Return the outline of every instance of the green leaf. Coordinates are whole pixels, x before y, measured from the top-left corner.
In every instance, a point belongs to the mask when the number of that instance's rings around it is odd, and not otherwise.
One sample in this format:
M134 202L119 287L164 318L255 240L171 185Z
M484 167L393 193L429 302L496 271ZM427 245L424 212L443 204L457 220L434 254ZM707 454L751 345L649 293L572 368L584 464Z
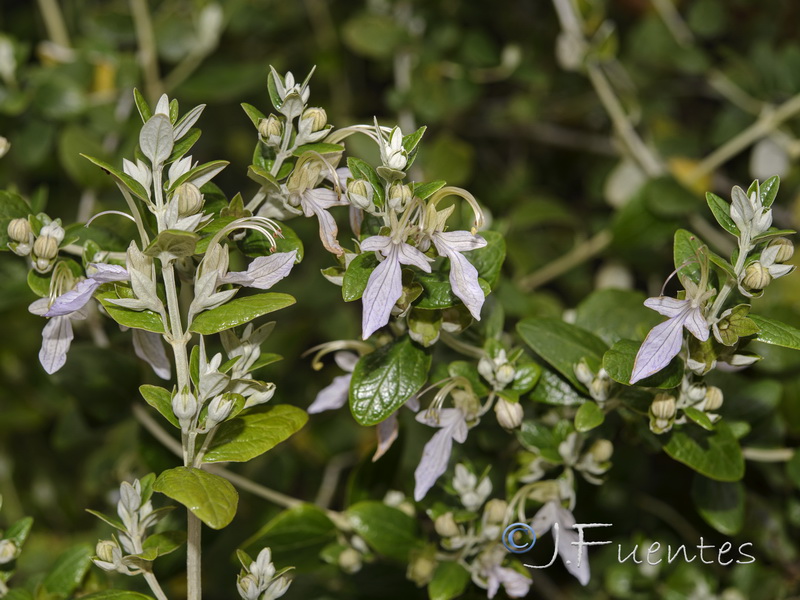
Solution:
M357 54L370 58L380 59L390 57L398 46L403 42L407 35L397 21L389 15L363 13L346 21L342 29L342 37L346 45Z
M349 393L350 408L355 419L362 425L374 425L384 420L419 390L426 381L431 362L431 356L412 342L408 336L404 336L362 357L357 363L352 375Z
M3 534L3 538L14 542L18 548L24 544L30 532L33 522L33 517L23 517L12 524Z
M693 427L686 427L679 429L674 429L668 434L661 436L664 451L673 459L686 465L705 476L718 481L738 481L744 476L744 461L740 446L727 423L723 421L717 424L713 433Z
M221 306L204 312L195 317L189 329L193 332L208 335L214 334L246 323L260 316L289 306L295 303L295 299L291 295L280 293L263 293L234 299Z
M278 568L289 565L295 566L300 569L318 567L321 563L319 555L323 548L336 539L337 530L334 524L322 509L311 504L303 503L281 512L243 544L248 553L255 555L264 547L270 547L273 558Z
M215 160L197 166L191 169L170 184L169 191L177 189L181 184L192 179L194 184L200 188L218 173L222 171L226 166L230 164L229 161L219 160ZM202 177L206 181L198 180Z
M199 237L196 233L179 230L164 230L150 243L144 251L144 254L153 257L165 262L193 255L195 252L195 247Z
M645 295L636 291L612 289L601 289L592 293L576 307L575 325L593 333L611 346L622 339L633 339L642 340L652 328L661 321L661 317L654 311L644 306Z
M714 425L709 417L705 412L693 407L687 407L683 409L685 415L695 423L704 429L710 431L714 429Z
M517 432L517 437L520 443L528 450L539 453L543 458L555 464L561 464L563 461L558 449L560 444L565 440L571 429L571 425L566 421L562 422L564 426L552 429L540 422L527 420L522 423L520 428Z
M730 204L720 197L710 192L706 192L706 198L708 205L719 225L727 231L738 238L741 233L730 216Z
M568 406L574 406L582 404L587 401L586 397L582 395L566 380L552 370L545 368L539 380L530 396L532 401L546 404Z
M464 592L470 580L470 573L462 566L458 563L453 561L439 563L434 574L433 578L428 585L428 592L429 600L452 600L461 596Z
M109 589L83 596L81 596L81 600L154 600L152 597L141 593L124 590Z
M630 380L636 356L642 343L629 340L620 340L609 350L603 355L603 366L614 381L627 385L631 385ZM667 366L657 373L635 384L639 386L666 389L674 388L679 385L683 377L684 369L683 361L675 356Z
M96 297L101 303L111 318L121 325L128 327L142 329L156 333L164 333L163 322L161 316L150 310L136 311L121 307L109 302L110 299L116 299L120 297L115 291L105 291L96 294Z
M578 432L587 432L597 427L603 423L605 419L605 415L601 407L596 402L586 402L581 405L576 413L574 420L575 427Z
M701 277L701 268L698 261L702 255L701 248L705 245L699 237L692 233L684 229L678 229L674 235L674 264L680 278L686 277L692 280L694 283L699 284Z
M138 89L134 88L134 98L137 109L142 119L143 123L148 121L152 116L152 111L143 95L139 91Z
M800 330L790 325L760 315L750 314L749 318L759 327L759 331L756 335L755 339L761 342L793 349L800 349Z
M185 506L204 523L213 529L222 529L231 522L236 513L238 501L238 495L231 483L221 477L196 468L186 467L176 467L160 474L155 483L154 489Z
M191 128L180 140L176 142L170 155L165 162L165 164L171 163L185 155L193 146L199 138L201 134L200 130L196 128Z
M260 407L222 423L218 429L203 460L207 463L220 462L246 462L266 452L298 431L304 426L308 419L307 413L301 409L288 405L276 405L269 407Z
M765 232L756 236L752 240L752 242L757 244L758 243L764 242L777 237L784 237L796 234L797 232L791 229L781 229L773 228Z
M161 387L153 385L141 385L139 390L143 398L150 406L154 408L171 424L180 430L180 425L178 420L175 416L172 409L172 394L167 390Z
M377 258L374 252L365 252L355 257L350 263L343 277L342 293L343 299L347 302L351 302L360 299L363 294L370 276L372 272L378 264Z
M412 184L413 195L422 200L425 200L447 184L447 182L443 180L439 180L427 183L416 183Z
M123 185L127 189L136 196L145 202L149 202L146 190L140 183L130 176L119 170L102 160L84 154L80 154L86 159L98 166L112 176L118 183Z
M760 195L760 200L765 208L770 208L776 198L779 189L780 179L778 176L773 176L759 184L758 179L752 182L747 191L747 195L750 196L755 190L758 187Z
M348 157L347 164L354 179L364 179L370 183L378 199L377 206L383 206L385 198L385 189L376 172L373 167L364 161L355 157Z
M76 590L83 580L92 563L93 550L91 546L83 544L70 548L60 555L51 569L42 582L42 586L46 592L56 598L67 598Z
M729 536L734 536L738 534L742 527L744 519L744 488L741 482L720 482L695 474L692 484L691 495L698 512L709 525L724 535Z
M186 541L186 532L182 531L167 531L153 534L146 538L142 546L144 551L155 551L155 557L169 554L182 546Z
M542 368L539 364L532 362L518 362L514 364L515 372L515 376L510 389L520 394L528 393L538 382L542 373Z
M295 156L301 156L307 152L312 152L324 155L327 154L340 153L344 151L344 146L338 144L324 143L313 143L300 146L294 150L292 154Z
M98 518L109 525L121 531L125 531L126 529L125 525L118 519L104 514L98 511L87 509L86 508L86 512Z
M464 304L454 293L451 286L448 273L440 271L436 271L430 274L422 273L415 273L414 276L417 282L422 285L423 290L419 300L415 305L417 308L426 309L445 309ZM491 292L489 284L480 277L478 281L485 296ZM470 258L468 253L465 257Z
M81 154L99 155L105 154L100 138L94 134L86 127L76 124L69 124L61 131L58 142L58 150L59 162L75 184L82 187L91 188L100 187L108 182L104 175L82 158Z
M401 561L406 561L411 550L422 546L422 542L417 536L417 521L398 509L377 501L363 501L348 508L346 514L355 532L366 541L368 545L381 555Z
M242 103L241 106L255 127L258 128L260 120L267 118L260 110L253 106L247 103Z
M402 143L403 147L409 154L413 152L417 147L423 136L428 127L422 126L415 131L407 135L403 136Z
M506 246L504 237L501 233L494 231L483 231L479 234L488 242L485 247L474 250L464 253L464 255L471 264L477 269L479 277L485 280L493 290L496 287L499 281L501 269L506 255Z
M606 344L593 334L576 326L557 319L547 318L527 318L517 324L517 331L524 341L538 354L579 390L585 389L575 375L573 367L586 358L591 368L596 371L607 348Z

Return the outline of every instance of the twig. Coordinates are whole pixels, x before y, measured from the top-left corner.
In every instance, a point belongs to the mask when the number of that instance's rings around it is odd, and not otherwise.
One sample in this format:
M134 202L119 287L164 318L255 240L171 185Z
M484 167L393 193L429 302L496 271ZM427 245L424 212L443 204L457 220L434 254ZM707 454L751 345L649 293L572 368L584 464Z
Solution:
M48 36L52 42L64 48L70 48L71 45L69 36L62 13L57 0L38 0L39 7L43 17Z
M139 56L144 75L147 99L152 102L156 101L162 92L162 83L160 79L156 42L149 11L147 0L129 0L134 23L139 51Z
M762 448L744 447L742 452L745 459L760 462L785 462L791 460L795 454L796 450L792 448Z
M599 254L608 247L614 237L609 230L602 230L587 240L577 245L571 250L542 268L520 280L519 285L522 290L529 292L535 289Z
M694 42L694 36L671 0L652 0L655 8L664 23L678 44L684 47L690 47Z

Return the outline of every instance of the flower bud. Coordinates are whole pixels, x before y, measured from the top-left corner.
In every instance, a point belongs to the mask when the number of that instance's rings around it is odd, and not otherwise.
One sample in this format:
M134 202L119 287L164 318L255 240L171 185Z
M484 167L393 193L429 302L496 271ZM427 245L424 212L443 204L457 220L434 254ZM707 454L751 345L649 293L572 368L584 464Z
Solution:
M197 401L194 395L189 392L187 388L183 388L185 389L174 396L172 400L172 409L174 414L181 423L182 428L188 427L189 421L194 418L198 407Z
M689 386L686 392L688 399L693 403L699 402L706 397L707 390L707 386L702 383L694 383Z
M214 424L219 423L225 420L231 412L233 405L232 401L224 395L218 395L209 404L207 418L207 426L213 422Z
M742 282L745 287L755 290L760 290L766 287L771 282L772 278L767 268L763 267L761 263L757 261L747 266Z
M769 241L768 247L779 247L775 259L775 263L784 263L790 260L794 253L794 244L788 239L783 237L779 237Z
M0 136L0 158L4 157L10 149L11 145L7 138Z
M583 385L589 387L595 378L594 374L588 366L586 362L584 360L574 365L573 369L576 377Z
M483 356L478 363L477 369L480 375L487 381L491 383L494 382L494 365L491 359L487 356Z
M723 394L721 389L715 386L709 386L706 393L705 398L704 411L711 412L719 409L723 403Z
M420 587L426 585L432 580L437 564L436 558L425 553L421 553L411 559L406 572L406 577Z
M241 597L246 600L257 600L262 592L258 578L254 575L249 573L238 578L237 587Z
M505 514L509 504L504 500L495 498L490 500L484 507L484 514L488 523L493 523L497 524L503 522L505 518Z
M659 420L669 420L675 417L677 410L675 398L667 393L660 393L655 398L651 404L650 409L651 413Z
M49 236L55 238L59 246L64 239L65 235L65 231L59 223L61 221L53 221L48 224L42 227L39 233L40 236Z
M503 398L498 398L494 408L498 422L504 429L514 429L519 427L522 422L523 416L523 408L519 402L510 402Z
M509 363L505 363L500 366L495 372L495 376L499 384L505 386L512 382L514 379L516 371L513 366Z
M603 463L608 461L613 454L613 444L609 440L603 439L599 439L593 443L588 452L597 463Z
M56 238L48 235L43 235L38 237L34 243L33 252L36 258L47 261L53 260L58 254L58 249L59 243Z
M413 195L411 188L407 185L396 183L390 187L387 201L389 208L395 211L401 211L411 199Z
M14 541L8 539L0 541L0 564L5 564L15 559L18 553L18 548Z
M113 563L114 561L114 552L118 547L117 543L112 540L100 540L96 546L95 553L98 559L106 562Z
M29 241L32 230L30 224L26 218L18 218L12 220L9 224L7 229L8 237L13 241L19 243L25 243Z
M123 481L120 487L120 499L119 501L124 508L131 514L136 513L139 509L141 505L141 496L140 492L137 488L139 487Z
M362 566L362 561L361 554L354 549L348 547L339 554L338 561L339 566L345 573L352 574L358 572Z
M180 185L175 192L178 204L178 212L181 217L189 216L197 213L203 207L203 196L198 187L191 183L187 182Z
M310 123L310 130L312 133L317 132L323 129L327 123L327 116L326 112L323 108L311 107L304 111L301 117L301 121L306 121Z
M436 518L434 522L434 527L437 534L444 538L448 538L456 536L461 533L460 529L453 516L453 512L447 512Z
M365 210L372 206L372 200L374 193L372 186L366 181L358 179L350 182L347 189L348 197L353 205L360 209Z
M269 140L274 136L278 137L282 136L283 130L283 125L280 119L272 114L265 118L260 120L258 124L258 131L261 136L267 140Z
M480 400L474 392L457 389L452 389L451 394L455 407L463 412L468 422L476 418L481 408Z
M598 375L598 376L594 378L589 386L590 394L594 400L600 403L604 402L608 399L611 386L611 382L609 378Z

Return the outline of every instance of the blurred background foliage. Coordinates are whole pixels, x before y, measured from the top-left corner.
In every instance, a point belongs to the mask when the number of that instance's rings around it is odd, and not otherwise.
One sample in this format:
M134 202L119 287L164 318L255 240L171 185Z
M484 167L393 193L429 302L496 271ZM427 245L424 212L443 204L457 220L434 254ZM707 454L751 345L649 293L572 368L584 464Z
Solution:
M316 64L311 103L324 107L336 127L358 122L429 126L417 164L426 179L444 179L473 191L508 240L507 277L492 302L502 303L509 326L524 316L560 316L597 287L635 287L654 295L671 269L672 234L677 227L690 227L722 251L732 244L711 228L702 192L709 189L727 197L731 186L778 173L783 178L775 225L799 228L800 82L800 4L778 0L578 0L580 36L564 36L553 5L538 0L493 2L227 0L218 6L199 0L41 0L37 1L0 4L0 132L13 146L0 163L0 187L16 190L67 224L122 205L112 180L78 155L85 152L117 165L134 151L138 121L130 88L139 87L152 100L165 90L183 105L209 104L199 124L205 132L192 154L202 161L224 158L232 163L216 181L227 194L252 193L256 185L245 177L256 135L239 102L267 108L267 65L303 76ZM2 524L31 513L37 521L19 568L30 577L47 570L65 549L109 534L84 508L108 509L119 480L170 467L174 458L137 424L131 413L139 384L153 378L113 326L103 349L79 329L66 368L49 378L36 360L43 320L26 312L32 296L21 259L4 252L0 259L0 491L4 498ZM578 522L614 522L612 538L626 548L644 540L683 543L753 542L757 562L736 567L676 563L655 570L616 561L616 545L592 552L593 581L584 590L559 567L534 573L534 595L549 598L787 598L799 592L800 461L749 462L742 493L745 508L727 537L709 527L692 504L693 474L645 442L626 440L623 430L615 441L614 467L607 485L579 489ZM346 410L316 416L290 443L244 467L250 478L290 495L339 508L358 498L380 499L389 489L410 490L410 479L426 434L406 419L399 445L375 467L369 462L375 434L356 426ZM284 288L298 297L297 305L281 313L277 331L265 347L288 359L268 367L281 401L306 407L336 371L314 372L301 353L317 343L354 336L360 316L318 272L328 265L320 252L309 252ZM792 448L800 437L800 356L774 347L760 347L767 359L727 389L737 389L752 426L744 445ZM405 577L403 565L379 562L350 577L316 559L320 544L297 547L273 538L277 561L302 567L286 598L425 598ZM231 598L235 569L230 553L280 510L243 492L241 512L231 528L207 534L207 598ZM756 309L800 326L800 278L784 278ZM482 433L474 450L476 463L495 464L495 489L501 489L506 443ZM632 154L608 113L636 128L651 157ZM182 594L181 557L172 554L159 571L174 596ZM123 250L127 223L107 217L94 224ZM314 221L291 223L313 247ZM156 54L148 55L148 32L152 27ZM93 568L89 578L107 577Z

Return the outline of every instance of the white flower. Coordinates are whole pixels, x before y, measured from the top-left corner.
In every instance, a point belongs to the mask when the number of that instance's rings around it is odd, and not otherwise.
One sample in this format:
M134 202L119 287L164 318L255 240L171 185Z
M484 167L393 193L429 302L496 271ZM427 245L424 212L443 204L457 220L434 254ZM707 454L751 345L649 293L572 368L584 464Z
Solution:
M747 235L747 238L750 239L768 230L772 223L772 212L770 208L764 208L756 189L749 197L740 187L736 186L732 190L732 202L730 212L731 218L742 233Z
M651 376L665 367L680 351L683 341L683 331L684 327L701 342L708 339L710 326L703 314L703 304L714 292L710 290L701 292L698 286L689 280L686 280L686 300L680 300L663 296L646 299L644 305L670 318L651 330L638 351L630 381L631 384Z
M415 472L415 479L416 483L414 497L416 501L421 501L442 474L446 471L452 448L453 441L463 443L467 438L468 427L465 413L459 407L437 410L429 410L418 413L416 417L416 421L439 429L425 446L421 460Z
M497 593L502 584L507 595L511 598L521 598L527 596L532 582L531 578L513 569L501 566L506 554L501 545L495 545L480 554L473 563L470 568L472 580L475 584L487 590L487 597L491 600Z
M565 508L557 501L548 501L535 515L532 520L531 526L539 539L557 523L558 525L553 534L557 553L561 558L567 570L584 586L588 584L590 577L589 563L587 554L579 544L579 534L573 527L576 522L571 512Z
M450 282L453 292L465 305L476 320L480 320L480 311L485 299L484 293L478 282L478 271L461 253L484 247L488 244L481 236L472 234L466 231L451 231L449 232L435 232L432 236L433 242L440 256L447 257L450 261Z
M453 479L453 487L458 492L461 502L467 510L473 511L477 511L483 504L491 493L492 489L492 484L488 478L484 477L479 481L476 475L467 469L464 465L459 463L455 468L455 475Z
M404 242L385 236L373 236L363 241L361 245L362 251L375 251L377 256L383 259L370 275L362 298L363 310L362 323L363 339L367 339L377 330L387 324L393 307L402 294L402 282L401 265L414 265L426 272L431 273L430 259L417 249Z
M379 141L379 147L381 159L384 166L395 170L402 171L406 166L408 159L408 154L403 145L403 134L399 127L394 127L388 135L385 135L378 124L377 119L375 121L376 136Z

